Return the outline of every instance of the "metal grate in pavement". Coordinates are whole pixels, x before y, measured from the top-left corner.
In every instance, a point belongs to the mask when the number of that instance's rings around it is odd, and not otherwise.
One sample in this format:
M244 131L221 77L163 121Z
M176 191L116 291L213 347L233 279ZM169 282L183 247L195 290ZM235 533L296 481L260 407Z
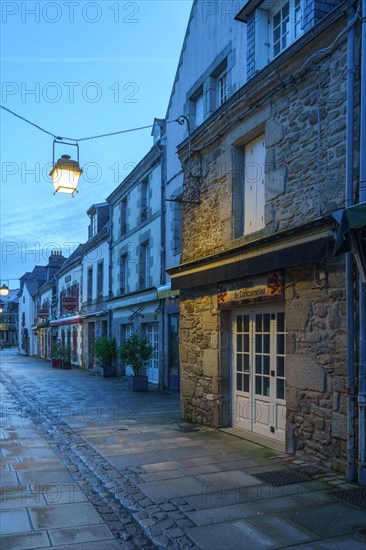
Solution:
M271 471L254 474L253 475L260 480L270 485L276 486L282 486L309 481L310 479L309 477L303 474L294 471L288 470L278 470L274 471Z
M344 501L358 508L362 509L366 508L366 488L357 488L348 490L334 492L334 496L335 496L339 499Z

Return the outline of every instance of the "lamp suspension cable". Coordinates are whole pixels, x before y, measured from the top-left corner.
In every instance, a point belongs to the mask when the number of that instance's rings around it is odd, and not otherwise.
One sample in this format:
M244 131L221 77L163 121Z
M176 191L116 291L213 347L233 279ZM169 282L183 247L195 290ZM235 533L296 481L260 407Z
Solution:
M131 132L152 128L154 125L149 125L133 128L98 135L79 138L74 138L62 136L59 136L45 129L33 122L22 116L2 105L0 105L0 108L6 111L16 117L46 134L50 135L56 140L68 140L76 142L98 139ZM167 121L165 122L168 123L178 122L179 118L175 120Z

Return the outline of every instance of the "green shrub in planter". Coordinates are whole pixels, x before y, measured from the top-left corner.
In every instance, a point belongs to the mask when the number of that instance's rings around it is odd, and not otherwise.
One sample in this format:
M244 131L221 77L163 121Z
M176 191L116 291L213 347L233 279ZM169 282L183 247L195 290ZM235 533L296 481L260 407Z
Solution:
M135 376L141 374L142 369L146 366L147 362L152 358L154 349L151 345L146 337L134 332L126 341L121 344L119 348L119 357L126 365L130 365L133 370Z
M52 367L56 367L54 368L60 367L61 353L61 347L59 343L58 342L54 342L52 343L51 354L51 361Z
M60 352L61 368L64 369L71 369L71 350L70 346L65 346L67 347L60 347Z
M125 365L131 366L134 374L130 377L129 384L130 388L134 391L147 391L148 387L148 381L147 376L141 374L141 372L153 355L154 349L151 345L146 337L134 332L128 339L119 346L119 356Z
M108 377L115 376L115 367L111 364L117 355L117 347L115 338L110 339L106 336L102 336L104 337L99 337L95 340L94 347L95 356L100 362L103 368L104 377Z

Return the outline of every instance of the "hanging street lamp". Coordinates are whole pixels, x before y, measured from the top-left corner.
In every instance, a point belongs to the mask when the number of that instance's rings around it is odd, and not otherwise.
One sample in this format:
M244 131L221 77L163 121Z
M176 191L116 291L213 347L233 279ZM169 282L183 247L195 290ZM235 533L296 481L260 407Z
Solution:
M3 284L0 288L0 296L7 297L9 293L9 289L7 285Z
M78 143L72 143L64 141L60 138L54 140L53 147L53 167L50 173L55 189L54 194L58 192L74 195L77 191L77 187L80 177L83 172L79 165L79 148ZM55 164L55 144L58 143L75 146L77 149L77 160L72 160L69 155L62 155Z

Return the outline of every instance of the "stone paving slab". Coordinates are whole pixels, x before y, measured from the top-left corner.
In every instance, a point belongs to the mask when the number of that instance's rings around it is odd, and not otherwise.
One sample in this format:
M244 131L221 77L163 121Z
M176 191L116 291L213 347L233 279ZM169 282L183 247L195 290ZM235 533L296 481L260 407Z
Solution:
M281 543L281 546L286 546L299 543L310 542L319 539L319 536L304 527L294 523L291 523L282 517L274 516L264 516L266 517L260 516L247 518L249 521L272 536Z
M195 510L187 513L187 516L198 526L208 525L218 523L235 520L257 515L257 511L250 505L243 503L241 504L231 505L227 505L219 507L200 510Z
M361 510L342 504L331 503L330 505L317 506L310 509L294 510L290 512L284 512L282 517L287 518L294 522L311 530L323 538L328 538L351 533L355 526L363 525L366 528L366 511Z
M4 550L28 550L42 548L48 548L51 546L49 538L46 531L40 531L38 532L32 532L25 534L10 535L6 535L1 537L2 543Z
M119 468L124 468L129 466L133 466L143 464L153 463L161 460L161 458L158 454L151 452L152 453L146 452L148 453L135 453L120 455L104 455L109 458L109 462L113 465Z
M205 484L193 477L186 477L182 478L178 478L166 480L162 483L158 481L139 485L139 489L148 497L154 500L175 498L193 495L202 495Z
M62 465L59 465L59 468L54 470L49 469L40 471L39 470L19 471L17 475L19 479L20 484L27 484L33 486L40 483L47 484L72 483L73 479L69 473L65 469Z
M275 539L245 520L238 520L240 521L230 522L187 529L188 534L201 550L236 550L240 549L273 550L280 548L282 545Z
M59 484L55 487L54 485L46 486L42 485L41 488L43 491L42 496L44 497L46 504L52 504L52 505L82 502L86 502L87 498L84 494L80 489L78 485L74 483L70 484Z
M234 489L237 487L247 487L253 485L262 485L262 482L254 477L246 473L239 470L233 470L235 471L230 471L208 474L202 475L198 475L197 478L209 487L220 488L220 490L229 490Z
M52 529L48 531L53 546L62 545L69 545L78 543L93 542L100 541L100 546L104 547L104 541L114 539L113 535L106 525L102 524L103 525L82 526L82 527L58 529Z
M0 515L0 533L4 535L14 533L19 533L33 530L32 529L28 516L27 511L23 506L23 508L8 510L1 510Z
M121 550L120 544L116 541L109 541L105 540L103 541L93 542L70 544L64 545L52 546L52 549L57 550L99 550ZM131 548L135 548L132 545Z
M30 519L35 530L40 530L56 528L89 525L102 523L103 521L90 502L82 502L80 503L71 503L56 505L51 505L40 507L30 507L29 510Z

